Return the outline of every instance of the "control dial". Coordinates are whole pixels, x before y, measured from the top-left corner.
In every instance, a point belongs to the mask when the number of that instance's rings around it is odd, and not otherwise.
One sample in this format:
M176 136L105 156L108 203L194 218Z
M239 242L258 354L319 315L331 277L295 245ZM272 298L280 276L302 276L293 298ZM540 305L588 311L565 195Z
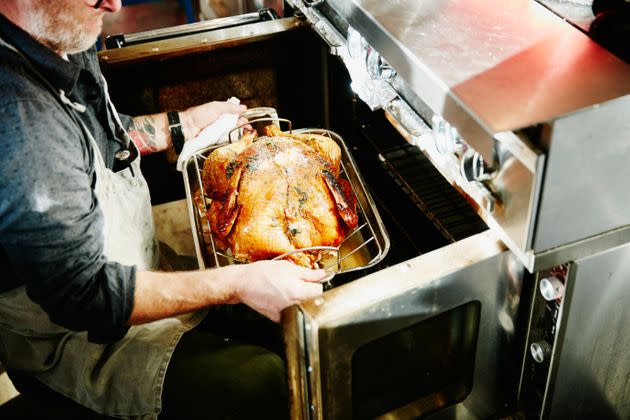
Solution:
M307 7L314 7L320 5L324 3L324 0L303 0L304 5Z
M442 154L454 154L460 152L463 147L463 141L456 128L452 126L440 116L435 113L432 118L432 128L434 136L434 143L437 151Z
M470 182L476 180L482 180L486 174L483 158L480 154L472 149L467 149L460 159L460 171L463 178Z
M561 298L564 294L564 285L561 280L554 276L549 276L551 277L546 277L540 280L539 289L541 294L545 300L550 301L556 300Z
M392 67L387 63L377 51L370 47L367 52L366 65L368 73L372 79L388 79L394 77L396 73Z
M349 27L347 33L347 42L349 55L354 59L362 61L366 60L367 56L368 45L364 38L360 34L360 33L351 27Z
M534 360L538 363L543 363L548 359L551 354L551 348L550 344L545 341L541 340L533 343L530 346L530 352Z

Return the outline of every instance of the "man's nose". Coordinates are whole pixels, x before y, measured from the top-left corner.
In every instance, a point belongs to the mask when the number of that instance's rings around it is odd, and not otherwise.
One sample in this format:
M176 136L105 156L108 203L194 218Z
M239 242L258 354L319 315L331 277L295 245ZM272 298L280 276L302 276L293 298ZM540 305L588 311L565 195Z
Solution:
M109 12L114 13L120 10L122 6L122 0L103 0L103 1L100 7L101 8Z

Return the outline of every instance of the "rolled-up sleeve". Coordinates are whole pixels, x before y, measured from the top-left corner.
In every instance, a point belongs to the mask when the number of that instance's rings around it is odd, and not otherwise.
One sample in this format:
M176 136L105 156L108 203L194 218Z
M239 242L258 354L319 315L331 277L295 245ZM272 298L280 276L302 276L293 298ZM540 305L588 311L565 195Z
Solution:
M79 127L56 104L33 99L20 101L0 107L0 166L2 173L0 188L0 243L8 262L8 273L20 284L24 284L30 298L46 311L53 322L72 330L87 331L90 340L96 342L111 342L126 334L128 320L132 311L135 282L135 268L108 261L104 255L103 218L93 188L93 173L91 167L91 156Z

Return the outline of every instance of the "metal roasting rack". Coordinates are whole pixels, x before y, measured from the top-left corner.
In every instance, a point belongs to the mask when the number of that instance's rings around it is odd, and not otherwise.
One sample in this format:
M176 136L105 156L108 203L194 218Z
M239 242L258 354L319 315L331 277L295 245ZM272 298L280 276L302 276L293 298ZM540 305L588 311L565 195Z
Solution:
M293 254L309 251L322 251L319 256L328 255L318 262L321 268L325 269L333 275L367 268L376 264L384 258L389 249L390 243L383 223L372 199L368 193L354 162L341 136L329 130L308 128L293 130L291 121L279 118L260 118L248 121L250 125L255 126L272 123L278 125L287 124L290 132L305 134L314 134L325 135L337 143L341 149L340 178L345 178L350 184L357 200L357 211L359 219L359 225L347 235L345 239L337 246L316 246L298 249L278 256L273 259L283 259ZM205 215L210 201L203 188L202 177L203 165L207 157L212 151L233 141L235 132L238 131L238 140L243 133L241 126L227 133L227 141L203 149L190 156L184 164L183 174L187 200L197 259L200 269L219 267L246 262L237 259L227 250L219 248L212 234L210 224Z

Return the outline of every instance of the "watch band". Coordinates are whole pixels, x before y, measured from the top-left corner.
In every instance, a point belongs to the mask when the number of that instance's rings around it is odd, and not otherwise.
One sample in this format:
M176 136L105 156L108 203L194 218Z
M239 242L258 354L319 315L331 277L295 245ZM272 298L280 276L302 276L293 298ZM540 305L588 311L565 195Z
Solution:
M171 111L167 113L168 123L172 142L175 152L179 154L183 148L184 142L185 141L182 129L182 125L177 111Z

